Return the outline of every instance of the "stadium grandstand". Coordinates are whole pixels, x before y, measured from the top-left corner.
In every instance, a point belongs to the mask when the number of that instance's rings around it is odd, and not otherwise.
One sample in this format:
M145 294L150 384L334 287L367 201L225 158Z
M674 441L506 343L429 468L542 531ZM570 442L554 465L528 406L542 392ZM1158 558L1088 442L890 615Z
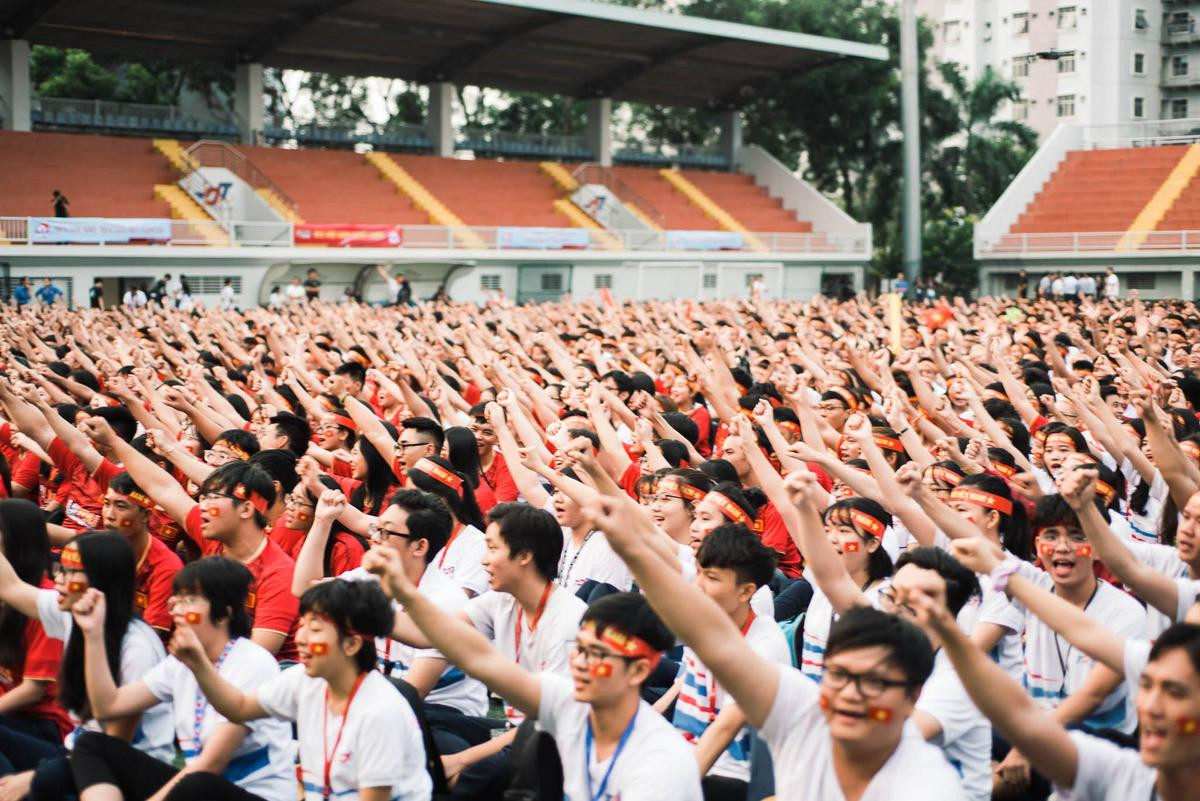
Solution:
M1035 155L975 229L975 254L981 265L981 289L984 294L1014 291L1019 270L1026 270L1032 286L1046 273L1099 273L1112 266L1125 290L1137 290L1143 298L1195 297L1197 255L1200 251L1200 120L1188 119L1105 126L1061 125Z
M165 272L186 275L197 298L213 301L230 277L240 306L262 303L272 289L316 267L328 298L351 288L367 300L383 298L386 288L372 264L391 263L408 274L416 297L444 291L457 300L479 300L498 290L519 301L592 296L602 289L619 298L685 297L698 299L744 294L755 284L774 297L806 297L817 291L860 287L872 250L870 225L857 222L762 149L742 143L738 104L798 72L852 58L885 59L884 47L575 0L471 0L311 3L251 2L205 9L201 16L189 4L130 2L103 8L76 0L62 3L0 2L0 115L0 265L6 282L49 277L78 305L94 277L102 277L107 302ZM174 108L32 97L28 78L30 44L76 47L104 54L236 62L235 125L192 119ZM263 66L397 78L429 85L427 124L381 135L341 130L271 128L263 123ZM455 130L451 104L456 84L586 97L587 133L581 136L531 136ZM663 147L650 151L622 147L611 139L613 101L723 110L719 148ZM71 198L71 219L46 217L54 189Z

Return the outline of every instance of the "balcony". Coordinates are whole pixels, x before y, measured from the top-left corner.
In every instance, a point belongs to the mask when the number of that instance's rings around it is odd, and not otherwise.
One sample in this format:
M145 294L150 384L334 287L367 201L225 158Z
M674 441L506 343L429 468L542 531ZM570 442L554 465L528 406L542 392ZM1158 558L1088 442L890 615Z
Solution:
M1162 40L1163 44L1172 45L1183 45L1190 44L1200 41L1200 34L1195 23L1195 19L1190 19L1185 22L1168 22L1164 27Z
M1161 80L1161 86L1164 88L1186 88L1196 86L1200 86L1200 70L1190 70L1186 73L1181 75L1168 74L1163 76Z

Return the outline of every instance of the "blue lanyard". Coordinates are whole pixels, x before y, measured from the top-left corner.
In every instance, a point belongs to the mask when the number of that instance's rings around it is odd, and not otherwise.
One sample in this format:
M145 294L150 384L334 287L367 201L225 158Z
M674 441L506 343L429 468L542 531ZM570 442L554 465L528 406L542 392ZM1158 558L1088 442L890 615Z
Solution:
M635 713L620 738L598 790L593 795L590 771L590 756L593 739L593 734L589 714L586 730L584 760L584 774L587 780L589 801L596 801L603 798L606 787L616 763L632 733L641 705Z
M202 751L201 732L204 715L208 706L208 702L198 686L195 699L193 723L193 743L197 752ZM232 650L236 640L230 639L214 664L214 668L218 673L225 660Z

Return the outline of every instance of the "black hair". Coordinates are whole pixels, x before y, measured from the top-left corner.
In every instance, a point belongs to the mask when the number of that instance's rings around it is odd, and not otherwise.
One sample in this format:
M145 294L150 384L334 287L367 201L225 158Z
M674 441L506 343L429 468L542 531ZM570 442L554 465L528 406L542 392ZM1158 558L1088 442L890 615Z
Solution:
M246 490L262 497L268 507L275 502L276 495L272 478L262 467L246 462L235 460L220 466L207 476L200 486L199 496L211 493L232 496L234 490L242 484ZM254 512L254 520L259 527L265 529L268 525L268 521L264 514L256 508ZM235 505L239 502L235 498Z
M699 470L709 476L715 482L725 483L728 482L737 484L739 481L737 471L728 460L717 458L703 461L698 467Z
M488 524L497 523L499 536L505 543L513 558L526 551L532 556L534 567L541 576L548 581L557 578L558 562L563 550L563 531L552 513L523 503L509 502L499 504L490 510L487 520Z
M100 417L105 420L119 438L126 442L132 440L136 433L137 423L132 414L123 406L103 406L84 412L90 416Z
M826 509L823 518L824 522L839 525L847 525L854 529L865 543L873 538L879 539L880 543L876 549L869 553L867 565L868 581L872 583L892 575L894 568L891 557L882 546L882 533L878 537L872 532L867 531L850 517L849 512L856 511L867 515L882 523L885 529L892 524L892 515L879 503L869 498L857 496L837 500Z
M69 377L78 383L87 387L95 392L99 392L101 388L100 384L96 376L87 370L81 369L76 369L69 372Z
M664 459L669 465L674 466L683 465L689 463L689 452L686 445L673 439L666 439L662 440L658 440L654 443L659 449Z
M426 417L412 417L400 422L403 429L413 430L427 437L425 441L434 445L435 451L440 451L445 441L445 435L441 426L433 419Z
M825 650L825 664L841 652L880 647L890 652L886 662L902 671L910 694L920 688L933 672L934 651L926 634L914 624L898 616L886 613L871 607L856 607L848 611L836 620L831 627Z
M1012 513L1007 515L997 510L1000 521L998 532L1001 544L1005 549L1019 558L1029 560L1033 558L1033 543L1025 506L1012 492L1007 482L1001 477L986 473L967 475L958 486L965 488L974 489L1011 501Z
M923 546L908 549L897 559L896 568L897 572L907 564L934 571L942 577L946 585L946 605L951 614L956 616L971 598L981 592L978 580L974 573L946 551L937 547Z
M223 442L245 453L248 458L258 453L261 447L257 437L251 432L236 428L223 431L214 441L214 445Z
M186 564L175 576L172 583L172 592L176 595L198 593L210 602L210 618L215 624L227 619L230 639L250 636L252 623L245 606L250 587L254 581L254 576L244 564L236 560L218 556L210 556Z
M123 685L121 673L121 647L128 628L138 617L134 604L136 558L130 543L117 532L97 531L79 535L71 540L79 552L89 586L104 594L106 609L104 636L108 665L116 686ZM61 706L85 720L92 717L86 689L84 671L84 646L82 630L77 626L73 626L64 648L58 683L58 699Z
M619 370L613 370L601 376L601 381L611 378L615 385L616 392L618 396L624 395L627 396L633 393L637 388L634 382L628 374Z
M306 590L300 599L299 615L316 614L329 618L337 629L339 639L360 635L362 643L354 658L358 673L365 673L375 667L377 659L374 638L390 636L394 615L391 603L377 582L335 580L318 583Z
M412 485L441 499L460 523L473 526L482 530L484 526L483 516L476 500L474 492L465 475L455 469L449 461L439 456L423 457L458 477L462 485L460 493L417 467L410 468L406 473Z
M717 492L725 496L752 519L756 516L758 505L748 498L746 492L741 485L735 482L720 482L711 487L709 491Z
M1200 625L1185 623L1175 623L1158 635L1150 651L1149 662L1155 662L1165 654L1176 649L1183 650L1191 663L1193 670L1200 674Z
M20 582L36 587L40 586L45 576L48 565L49 544L45 515L37 505L25 499L2 499L0 503L0 545ZM15 608L5 604L0 604L0 665L15 674L20 672L25 660L25 630L28 618Z
M128 472L121 472L111 479L108 486L112 491L120 495L128 496L137 493L144 495L147 494L136 483L132 477ZM149 515L150 511L146 508L145 513Z
M224 398L243 420L247 420L251 418L251 412L248 403L242 395L235 393L228 393L223 396Z
M287 439L286 448L296 454L297 458L305 455L312 436L312 429L307 419L289 412L279 412L269 420Z
M690 443L695 446L698 441L700 433L698 425L692 418L685 414L678 412L665 412L662 416L669 426L682 436Z
M582 437L588 440L594 451L599 451L600 447L600 441L597 434L589 429L585 428L568 428L568 434L571 439Z
M772 579L778 559L777 552L763 544L761 540L743 525L727 523L719 526L709 533L702 542L696 555L697 565L701 568L724 568L734 571L738 583L753 583L756 588L765 585Z
M580 625L593 624L598 637L610 629L643 640L653 649L662 652L674 646L676 637L654 611L643 595L632 592L620 592L604 596L590 603L581 618Z
M344 376L357 383L361 386L366 383L366 371L362 364L354 360L349 360L338 366L334 371L334 375Z
M434 557L448 542L453 526L453 519L449 510L438 496L416 489L399 489L387 499L387 506L399 506L407 512L406 524L410 534L425 539L428 543L426 562L431 563Z
M356 444L360 451L366 466L366 475L363 481L352 491L348 501L351 505L370 515L377 515L382 509L389 492L396 482L392 467L365 435L358 439ZM396 428L386 421L379 421L389 436L395 440Z
M261 467L274 481L279 483L281 494L285 495L291 492L299 481L299 477L296 471L298 458L293 451L285 449L266 449L258 452L249 459L248 463Z
M481 471L478 448L478 442L473 432L468 428L459 426L445 428L446 445L449 461L457 471L465 476L472 489L477 489L480 485Z
M1037 500L1032 517L1032 527L1035 533L1039 532L1048 527L1059 526L1078 529L1082 527L1077 513L1066 501L1061 494L1044 495ZM1098 507L1102 509L1103 500L1097 496L1095 500Z

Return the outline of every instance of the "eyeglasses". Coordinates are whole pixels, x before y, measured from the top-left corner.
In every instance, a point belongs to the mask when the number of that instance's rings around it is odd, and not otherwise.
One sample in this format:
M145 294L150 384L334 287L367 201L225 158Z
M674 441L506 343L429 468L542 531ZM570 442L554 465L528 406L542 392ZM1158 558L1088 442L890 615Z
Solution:
M197 500L201 505L205 504L218 502L227 499L232 501L235 500L232 495L217 493L206 493L199 496Z
M1048 543L1055 543L1063 538L1063 534L1047 530L1043 530L1036 535L1036 539L1041 542ZM1071 529L1064 533L1066 538L1070 543L1087 543L1088 539L1086 535L1083 531L1076 529Z
M208 464L214 466L221 466L237 459L233 455L226 452L213 450L209 450L204 453L204 461Z
M665 504L673 500L677 500L685 503L686 499L679 495L660 493L648 497L651 503L660 503Z
M401 532L385 528L377 523L369 524L368 531L369 538L382 543L386 538L395 537L406 539L419 539L419 537L410 532Z
M50 571L50 576L52 579L56 579L60 577L66 577L71 574L86 574L86 571L82 569L64 568L60 563L55 562L51 564Z
M848 407L840 404L832 403L817 404L817 410L825 412L830 412L847 411Z
M411 443L397 442L396 448L402 452L412 447L422 447L427 445L430 443L424 443L420 442L416 443Z
M630 663L644 657L632 657L610 651L594 646L585 646L576 639L568 643L572 650L573 657L583 657L588 667L605 662L612 659L620 659Z
M898 614L903 611L907 616L916 617L915 609L910 605L906 603L901 603L897 601L897 595L894 589L890 587L879 592L878 595L882 611L892 614Z
M850 682L854 683L859 694L864 698L871 699L879 697L889 688L898 687L907 687L909 683L904 681L889 679L870 673L854 673L839 667L826 665L822 677L821 683L833 690L840 690L847 686Z
M310 501L305 497L290 494L285 496L284 501L284 506L297 507L315 507L315 504Z

